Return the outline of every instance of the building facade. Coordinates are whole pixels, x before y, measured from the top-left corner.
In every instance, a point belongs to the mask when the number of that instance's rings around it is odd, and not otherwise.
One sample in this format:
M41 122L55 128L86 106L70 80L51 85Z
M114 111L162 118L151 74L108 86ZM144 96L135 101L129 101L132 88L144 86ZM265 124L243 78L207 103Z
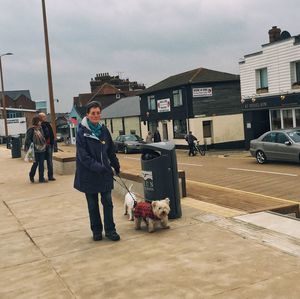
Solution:
M140 99L137 95L132 97L126 97L104 109L101 114L101 120L107 127L110 131L113 138L114 139L120 135L129 134L135 134L141 136L141 130L140 107Z
M193 70L172 76L146 89L140 95L141 99L140 106L141 104L142 137L145 138L148 131L154 132L157 127L163 140L173 140L177 147L186 147L185 135L190 131L197 137L201 144L205 144L210 147L219 148L232 148L244 146L243 118L241 110L240 99L240 85L239 76L237 75L215 71L203 68Z
M249 148L250 141L258 137L265 132L273 129L290 128L300 126L300 35L296 36L292 36L286 31L281 32L275 25L269 32L269 43L263 45L259 52L246 55L240 63L241 93L241 98L244 120L245 142L247 148Z

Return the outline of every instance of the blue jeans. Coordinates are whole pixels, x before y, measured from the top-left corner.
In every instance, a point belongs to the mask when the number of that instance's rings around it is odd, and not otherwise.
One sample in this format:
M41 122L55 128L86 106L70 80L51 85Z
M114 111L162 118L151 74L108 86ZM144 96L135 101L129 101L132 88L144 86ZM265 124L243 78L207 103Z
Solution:
M29 175L30 177L34 178L36 172L37 166L39 169L39 181L44 180L44 166L45 152L35 152L35 161L32 166Z
M54 178L53 177L53 163L52 159L53 155L53 145L47 145L46 149L45 158L47 162L48 175L48 179Z
M90 220L90 226L93 234L101 234L103 229L99 208L99 202L98 193L92 194L94 193L85 193L87 201ZM111 194L111 190L107 192L101 192L101 202L103 206L104 220L104 227L105 233L107 233L115 231L115 224L113 218L113 206Z

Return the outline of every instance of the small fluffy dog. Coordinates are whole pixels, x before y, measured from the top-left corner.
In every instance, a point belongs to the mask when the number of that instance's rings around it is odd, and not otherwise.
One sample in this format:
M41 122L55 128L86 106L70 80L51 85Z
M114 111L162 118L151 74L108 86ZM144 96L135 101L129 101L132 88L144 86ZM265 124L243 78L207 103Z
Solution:
M147 202L139 202L134 209L135 229L137 230L141 229L141 223L143 219L148 227L148 232L151 233L155 231L156 225L160 223L162 228L169 228L168 221L168 215L170 211L170 205L169 207L170 202L169 198L165 198L167 199L157 201Z
M128 220L132 221L134 220L133 213L134 205L134 201L137 201L136 195L132 192L131 193L131 189L133 185L131 185L128 190L130 191L125 194L124 207L124 215L129 215L129 219Z

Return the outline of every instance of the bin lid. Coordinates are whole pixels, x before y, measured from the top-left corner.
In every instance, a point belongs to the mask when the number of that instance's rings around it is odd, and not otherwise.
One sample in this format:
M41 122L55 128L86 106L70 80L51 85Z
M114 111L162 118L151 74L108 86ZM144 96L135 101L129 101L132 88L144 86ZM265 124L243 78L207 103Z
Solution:
M143 149L147 149L163 151L170 151L174 149L175 148L175 144L172 142L156 142L158 143L153 143L141 144L140 148L143 150Z

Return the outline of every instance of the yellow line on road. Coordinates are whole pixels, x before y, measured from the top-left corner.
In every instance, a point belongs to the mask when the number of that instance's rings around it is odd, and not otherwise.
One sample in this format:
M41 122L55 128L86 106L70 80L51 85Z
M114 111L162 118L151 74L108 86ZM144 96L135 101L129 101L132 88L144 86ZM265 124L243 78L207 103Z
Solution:
M228 187L225 187L217 185L206 183L189 180L187 180L187 183L191 183L204 186L216 188L217 189L231 191L238 192L251 195L264 197L266 198L273 199L285 202L287 202L295 204L300 204L299 201L293 200L284 199L276 197L270 196L252 192L236 189Z

